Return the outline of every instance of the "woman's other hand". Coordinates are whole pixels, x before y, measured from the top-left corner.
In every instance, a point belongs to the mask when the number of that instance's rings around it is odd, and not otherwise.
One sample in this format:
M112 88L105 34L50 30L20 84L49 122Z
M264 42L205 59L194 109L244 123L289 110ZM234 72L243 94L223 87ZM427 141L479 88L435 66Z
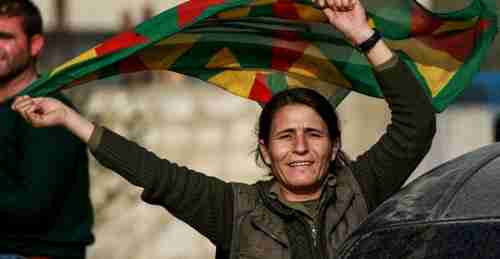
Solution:
M34 98L27 96L21 96L16 98L12 106L12 109L17 112L27 121L34 127L40 127L61 126L65 125L68 111L69 108L64 104L58 100L52 98L48 98L44 97Z
M93 123L83 117L74 110L58 100L57 99L44 97L34 98L27 96L22 96L16 98L12 106L12 109L17 112L32 125L36 127L64 126L86 143L88 143L95 127Z

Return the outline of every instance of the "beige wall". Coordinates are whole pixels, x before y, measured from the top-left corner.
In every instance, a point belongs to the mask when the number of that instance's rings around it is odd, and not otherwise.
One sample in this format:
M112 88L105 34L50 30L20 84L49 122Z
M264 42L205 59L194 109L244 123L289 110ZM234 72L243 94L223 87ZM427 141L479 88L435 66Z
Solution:
M74 30L115 30L121 26L121 16L125 11L129 11L134 19L138 22L142 16L142 7L148 4L155 10L155 14L182 2L177 0L141 0L137 1L119 0L85 0L81 1L75 0L66 0L68 2L69 16L69 26ZM40 8L44 15L46 26L50 30L55 24L52 0L33 0Z
M465 153L494 142L494 130L493 132L494 121L498 108L481 105L452 105L442 113L437 114L437 132L431 149L420 165L413 174L410 179L411 180L425 172L444 162L457 157ZM386 104L383 100L368 97L357 94L351 94L340 107L339 111L342 124L343 143L345 151L349 154L355 157L365 151L376 142L379 137L385 132L385 128L390 118L389 110Z

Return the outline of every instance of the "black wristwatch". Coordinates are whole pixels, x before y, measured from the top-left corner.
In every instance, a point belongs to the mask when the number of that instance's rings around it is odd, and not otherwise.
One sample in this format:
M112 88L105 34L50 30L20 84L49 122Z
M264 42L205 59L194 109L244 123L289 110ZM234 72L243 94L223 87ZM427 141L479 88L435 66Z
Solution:
M366 53L373 48L378 41L382 38L382 34L377 30L374 28L373 30L374 32L368 39L361 43L356 46L357 49L364 53Z

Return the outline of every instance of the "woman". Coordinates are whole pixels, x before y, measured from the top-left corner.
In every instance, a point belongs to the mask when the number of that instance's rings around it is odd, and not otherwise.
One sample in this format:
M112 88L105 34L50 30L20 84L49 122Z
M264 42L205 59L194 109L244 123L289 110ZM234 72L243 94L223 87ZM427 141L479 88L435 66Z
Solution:
M364 9L358 1L345 0L318 1L333 25L362 50L374 67L376 77L392 110L392 124L388 127L387 132L370 150L352 162L347 161L341 150L340 133L335 112L326 99L312 90L302 89L287 90L274 96L264 107L259 120L259 142L258 155L270 169L273 179L250 185L237 183L226 183L216 178L201 174L159 158L141 147L102 127L94 125L60 102L47 98L18 97L12 107L36 127L63 125L86 142L99 162L121 175L133 184L145 188L141 198L148 203L160 205L210 239L217 247L217 258L332 258L341 243L378 204L398 190L427 152L435 132L435 115L430 100L406 65L397 58L374 31L367 24Z

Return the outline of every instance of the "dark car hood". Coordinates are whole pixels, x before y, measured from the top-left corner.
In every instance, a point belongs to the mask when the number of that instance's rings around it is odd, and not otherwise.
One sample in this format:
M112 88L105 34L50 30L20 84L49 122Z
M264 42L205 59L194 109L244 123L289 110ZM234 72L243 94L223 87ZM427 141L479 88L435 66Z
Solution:
M392 197L387 200L375 210L355 232L359 235L383 227L387 227L410 223L452 220L467 220L500 218L500 143L486 146L445 163L439 166L418 178Z

